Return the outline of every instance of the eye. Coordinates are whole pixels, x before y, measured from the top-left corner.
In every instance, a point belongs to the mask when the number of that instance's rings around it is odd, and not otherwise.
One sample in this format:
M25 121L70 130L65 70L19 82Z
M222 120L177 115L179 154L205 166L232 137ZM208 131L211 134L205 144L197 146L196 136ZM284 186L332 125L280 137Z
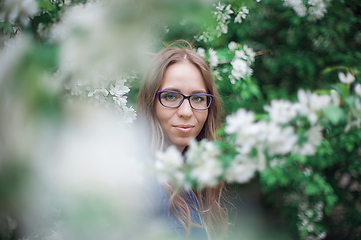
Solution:
M206 96L202 95L196 95L192 96L191 100L194 102L204 102L206 100Z
M168 101L174 101L178 99L180 95L176 93L172 93L166 92L165 94L164 92L161 96L162 99Z

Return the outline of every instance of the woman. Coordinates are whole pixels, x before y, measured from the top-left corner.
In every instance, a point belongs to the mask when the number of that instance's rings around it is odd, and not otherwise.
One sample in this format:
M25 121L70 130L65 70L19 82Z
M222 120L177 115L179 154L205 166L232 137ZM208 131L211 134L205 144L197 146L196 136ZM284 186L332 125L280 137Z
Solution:
M220 98L208 65L201 57L189 48L170 47L163 50L157 54L153 60L149 70L143 78L138 97L138 115L147 122L151 131L152 150L163 150L171 145L175 145L179 151L184 154L190 141L194 139L199 140L203 139L214 140L214 134L220 122ZM175 229L181 225L187 236L198 238L205 232L211 240L224 238L228 222L228 215L226 210L221 206L223 183L214 188L207 188L201 191L194 191L186 192L182 190L175 191L171 184L162 187L167 196L167 213Z

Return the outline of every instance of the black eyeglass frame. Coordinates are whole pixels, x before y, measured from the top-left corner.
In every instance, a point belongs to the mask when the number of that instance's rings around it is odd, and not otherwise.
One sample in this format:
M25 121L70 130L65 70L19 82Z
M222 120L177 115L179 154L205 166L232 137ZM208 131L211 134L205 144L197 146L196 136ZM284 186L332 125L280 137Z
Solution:
M209 108L212 104L214 100L214 96L211 94L202 93L198 93L187 96L186 96L183 94L176 91L166 90L161 90L157 91L157 97L162 106L169 108L177 108L181 106L184 101L184 99L188 99L188 101L192 109L199 110L205 110ZM178 105L179 106L172 107L166 106L162 103L160 95L164 92L167 92L180 94L183 98ZM202 109L194 108L191 103L190 98L195 95L199 95L212 97L207 107Z

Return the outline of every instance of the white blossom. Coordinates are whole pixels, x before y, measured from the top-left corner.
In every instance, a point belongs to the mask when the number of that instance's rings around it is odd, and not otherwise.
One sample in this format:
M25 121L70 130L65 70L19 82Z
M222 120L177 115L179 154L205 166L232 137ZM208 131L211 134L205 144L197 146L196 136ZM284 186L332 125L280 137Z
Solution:
M307 92L302 89L298 91L298 103L294 103L294 107L298 113L302 115L306 115L311 124L315 124L317 122L318 118L316 112L329 105L331 101L331 97L328 95L319 95L315 93L309 92Z
M304 5L302 0L283 0L284 2L284 6L292 7L297 14L298 16L303 17L306 15L307 11L307 9L305 5Z
M296 145L295 146L293 150L294 153L297 153L301 155L313 155L317 152L316 151L317 146L319 146L321 142L323 137L322 134L323 129L321 126L317 125L315 126L311 126L311 127L305 134L305 138L306 136L307 140L302 146Z
M200 186L204 187L206 186L213 187L217 185L219 181L218 178L222 175L223 171L223 169L220 163L217 159L211 158L201 164L200 165L193 168L190 173L190 176L195 179Z
M228 183L234 183L232 182L239 183L245 183L249 181L255 174L257 168L255 163L250 159L241 154L238 154L232 162L228 169L227 169L225 174L225 178Z
M199 142L195 141L197 140L192 140L189 145L189 149L186 153L187 161L187 163L193 163L199 161L207 161L207 159L212 158L216 158L220 155L220 150L213 143L206 140L203 140Z
M231 41L228 45L229 50L234 51L236 49L237 45L237 43L233 41Z
M105 98L108 94L109 93L106 89L102 88L103 89L95 89L94 91L90 91L88 94L88 97L93 97L101 102L107 101L105 99Z
M361 97L361 84L358 83L356 84L354 89L356 94L360 97Z
M226 117L226 121L227 125L226 124L225 131L229 134L231 134L239 132L242 128L246 128L250 126L254 122L255 118L255 116L253 112L246 111L245 109L240 109L234 114L230 115Z
M38 12L38 5L36 1L34 0L5 0L3 4L3 8L4 7L0 13L0 16L4 16L4 19L6 19L12 22L18 19L19 19L22 25L27 25L29 21L29 17L34 17Z
M224 130L229 134L236 134L236 150L243 154L248 154L257 144L261 144L267 137L267 123L263 121L254 122L254 112L248 112L243 109L239 109L234 115L227 116L226 120L227 124ZM260 159L262 157L260 154Z
M218 184L218 178L222 175L223 171L222 165L218 160L218 156L220 155L220 151L215 144L206 140L203 140L198 143L194 140L190 144L188 150L186 154L186 161L187 165L191 165L192 169L190 173L191 178L195 179L198 184L203 187L206 186L214 186Z
M338 93L333 88L330 93L330 94L332 101L333 105L338 106L340 105L340 98Z
M214 67L218 66L218 58L216 54L216 51L211 48L209 50L209 57L210 55L209 59L210 65Z
M277 123L285 124L297 116L297 112L292 103L288 101L284 100L272 100L271 102L271 106L265 106L264 108L269 114L271 121L273 121Z
M298 139L297 135L294 133L294 129L293 128L289 126L282 128L275 123L271 122L268 127L267 142L268 152L270 156L271 156L279 154L288 154L292 149L296 143L297 143Z
M247 60L247 57L244 51L242 50L236 50L235 53L235 58L239 58L242 59Z
M125 80L120 80L122 81L118 81L114 87L112 84L110 91L109 91L111 95L120 96L125 94L129 92L130 91L129 87L125 86L124 84Z
M127 97L125 96L115 95L117 96L113 97L114 102L118 105L121 106L125 106L127 102Z
M204 58L206 56L205 49L200 47L197 49L197 54L202 57Z
M311 5L308 10L309 15L308 20L313 21L315 21L319 19L322 19L327 11L326 6L322 0L308 0L308 4Z
M316 111L320 110L325 107L329 105L331 100L331 97L327 95L319 95L315 93L310 93L308 97L309 97L309 107L311 110L312 111Z
M177 149L176 147L172 145L165 152L161 152L161 151L156 152L155 169L157 174L156 175L159 182L164 183L168 182L169 180L173 178L179 182L179 183L183 182L185 177L183 173L181 172L181 168L183 165L183 159L181 154Z
M349 71L346 76L345 73L341 72L339 72L338 75L340 81L345 84L349 84L348 85L352 83L353 81L354 83L355 78Z
M255 54L252 48L249 48L246 44L245 46L244 44L243 49L249 57L250 61L253 62L255 61Z
M243 18L244 19L245 19L247 15L249 12L249 11L246 6L243 6L240 10L235 18L234 22L237 23L241 23Z
M232 68L233 66L232 72L232 74L236 79L241 80L239 79L244 78L247 76L251 76L253 72L253 70L248 66L247 62L241 59L236 58L231 62Z

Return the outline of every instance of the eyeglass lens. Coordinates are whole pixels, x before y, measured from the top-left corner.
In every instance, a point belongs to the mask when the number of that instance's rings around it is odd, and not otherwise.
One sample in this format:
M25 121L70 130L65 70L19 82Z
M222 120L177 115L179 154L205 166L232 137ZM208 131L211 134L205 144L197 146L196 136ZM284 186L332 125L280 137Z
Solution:
M183 95L179 93L171 92L161 92L160 95L160 100L161 102L164 106L173 108L178 107L183 99ZM200 94L195 94L190 96L189 101L191 105L194 109L199 109L199 110L208 108L211 102L211 97L206 95Z

